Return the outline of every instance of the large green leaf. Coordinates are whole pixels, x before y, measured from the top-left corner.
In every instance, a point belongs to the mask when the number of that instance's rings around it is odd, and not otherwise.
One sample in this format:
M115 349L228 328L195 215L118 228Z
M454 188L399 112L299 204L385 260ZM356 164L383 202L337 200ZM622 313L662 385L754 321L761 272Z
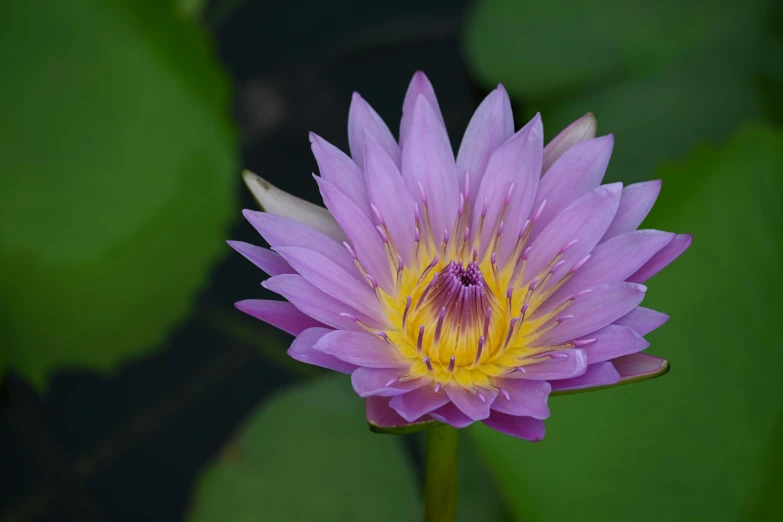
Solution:
M4 224L0 232L0 327L4 332L10 366L41 389L53 367L83 367L106 370L155 346L177 320L185 316L214 259L226 249L222 241L234 203L235 141L229 117L228 86L207 39L195 21L182 17L173 2L141 0L50 2L44 7L35 2L15 0L5 4L0 22L0 111L3 115L0 138L0 218Z
M419 520L421 510L417 482L411 463L405 454L399 437L374 434L367 428L362 400L356 396L346 376L333 376L289 390L273 398L250 416L233 449L206 469L199 479L190 520L194 522L239 522L261 520L271 522L353 522L398 522Z
M745 129L721 151L710 148L699 149L686 162L660 170L664 183L661 198L646 225L660 229L693 232L695 244L682 258L650 281L645 305L671 314L671 321L649 336L652 353L669 358L674 370L664 379L592 393L553 398L547 437L541 444L528 444L480 427L472 431L482 453L501 484L517 515L530 522L571 520L636 521L736 521L741 513L752 513L761 521L753 506L769 477L783 474L780 459L766 456L776 436L774 429L783 408L779 371L783 363L783 352L777 349L782 285L780 266L783 232L780 201L783 167L783 134L767 129ZM780 503L768 502L770 519L781 519Z

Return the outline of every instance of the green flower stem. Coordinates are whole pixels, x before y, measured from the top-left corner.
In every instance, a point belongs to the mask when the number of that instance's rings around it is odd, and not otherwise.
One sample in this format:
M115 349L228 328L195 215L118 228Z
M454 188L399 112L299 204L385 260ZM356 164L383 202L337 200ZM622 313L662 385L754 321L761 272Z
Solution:
M459 433L457 429L444 425L427 430L425 481L425 522L456 522L456 500L458 440Z

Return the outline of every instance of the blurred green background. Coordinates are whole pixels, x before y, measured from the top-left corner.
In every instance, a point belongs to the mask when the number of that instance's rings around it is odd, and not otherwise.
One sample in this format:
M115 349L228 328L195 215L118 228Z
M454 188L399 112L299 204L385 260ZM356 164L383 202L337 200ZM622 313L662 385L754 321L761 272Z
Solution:
M548 138L588 110L597 114L600 134L615 133L616 145L606 180L629 182L663 178L663 193L644 227L693 233L695 243L684 257L651 281L644 304L672 315L669 323L649 336L651 353L670 359L673 371L661 379L600 392L552 398L546 440L533 445L475 426L461 437L459 521L463 522L638 521L783 521L779 493L783 487L783 361L776 332L781 314L783 129L783 6L773 0L536 2L507 0L291 3L250 0L8 0L0 6L0 442L3 452L0 521L421 521L422 440L418 435L386 436L370 434L348 379L296 363L284 355L291 338L233 310L234 300L271 296L260 287L261 273L225 245L226 238L261 243L239 211L255 205L239 183L243 166L302 197L318 201L307 134L311 130L347 151L346 120L351 91L358 90L395 129L407 83L415 70L424 69L434 84L454 145L482 97L500 81L511 94L518 127L540 110Z

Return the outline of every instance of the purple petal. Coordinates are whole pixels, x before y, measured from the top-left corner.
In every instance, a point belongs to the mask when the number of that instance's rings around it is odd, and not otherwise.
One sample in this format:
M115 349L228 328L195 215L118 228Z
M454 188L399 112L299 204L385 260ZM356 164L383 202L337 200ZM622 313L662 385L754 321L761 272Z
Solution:
M676 259L689 248L692 242L692 236L689 234L678 234L672 239L670 243L653 256L650 260L635 273L627 279L629 281L639 283L643 283L662 270Z
M519 371L508 374L502 378L506 379L554 380L561 379L566 379L576 377L584 373L587 367L587 361L585 352L581 349L567 349L558 351L567 357L550 358L544 361L524 365L525 372Z
M421 417L434 411L449 402L449 398L445 390L441 388L436 393L434 385L427 385L402 395L397 396L391 399L389 406L399 413L403 418L409 422L413 422Z
M335 329L347 330L366 331L351 318L340 314L348 314L356 318L371 328L383 330L387 327L385 315L377 318L372 318L318 289L299 274L287 274L273 277L263 282L262 286L286 298L305 314Z
M545 174L561 155L573 146L580 142L594 138L597 130L597 121L595 117L591 112L572 123L552 140L544 149L543 156L542 175Z
M502 378L496 379L496 385L508 394L508 399L503 392L499 393L492 405L492 409L509 415L520 416L527 416L539 419L545 419L549 417L550 413L547 402L551 387L549 382L542 380L506 379Z
M365 271L373 276L384 290L390 293L393 288L390 265L383 242L374 225L351 200L325 179L315 177L322 195L327 206L350 240L358 258Z
M398 166L400 163L401 151L394 137L383 120L377 113L358 93L354 93L349 111L348 124L348 136L351 155L356 165L363 168L364 162L365 142L364 137L366 133L372 136Z
M600 185L612 154L614 139L611 135L580 142L573 146L560 157L543 177L533 207L538 209L545 200L546 203L533 231L532 239L551 222L560 213L582 195L596 188Z
M385 315L377 297L368 283L359 281L352 277L338 265L326 257L315 251L297 247L279 247L275 250L282 255L305 279L324 292L334 297L355 309L360 310L374 318L379 318Z
M270 276L285 274L296 273L291 266L277 253L265 248L239 241L226 241L230 246Z
M655 180L630 185L624 188L622 194L618 210L602 241L606 241L614 237L637 229L651 210L661 190L661 180Z
M368 217L372 216L368 195L366 190L364 177L361 170L351 158L335 147L312 132L310 138L312 151L318 164L321 176L328 181L355 203Z
M389 407L390 397L371 396L366 399L365 404L365 409L367 421L377 426L388 428L394 428L407 425L412 423L402 418L396 411Z
M487 210L481 230L479 249L480 256L492 246L494 235L501 219L504 223L504 230L508 231L501 235L501 247L498 252L498 260L502 266L518 241L518 232L529 215L534 201L539 179L543 141L543 130L540 115L536 115L529 123L504 143L492 154L479 187L473 215L472 230L478 231L485 203Z
M474 420L480 420L485 419L489 416L491 404L495 399L497 393L493 391L480 389L477 394L470 391L457 384L453 383L446 386L446 391L449 397L456 407L466 415Z
M584 337L581 341L594 340L588 344L581 345L582 349L586 352L588 360L588 364L592 364L613 359L625 355L639 352L647 348L649 344L641 335L629 327L613 324L605 327Z
M610 324L628 313L642 301L646 291L646 287L634 283L622 282L603 285L592 288L590 292L579 296L563 313L574 317L563 322L533 342L534 346L553 346L585 336Z
M657 252L666 246L674 237L673 233L664 232L653 230L641 230L620 235L607 242L600 244L592 251L590 259L578 270L571 277L559 290L554 293L536 314L546 313L581 290L604 284L624 281L646 263Z
M364 398L372 396L386 396L390 397L402 394L420 387L426 383L423 379L413 379L400 382L399 379L406 376L409 371L409 367L399 368L372 368L360 367L352 375L351 381L354 389L359 396Z
M244 210L243 214L251 224L273 248L280 247L301 247L316 251L334 262L358 281L362 280L361 275L357 269L353 260L345 248L334 240L302 224L287 218L263 212Z
M475 208L476 190L480 185L486 167L493 152L514 134L513 114L508 96L501 84L485 98L476 110L465 131L458 153L456 162L461 191L464 191L465 173L469 176L471 190L470 208Z
M611 362L600 362L598 363L589 365L585 373L581 376L570 379L560 380L552 382L552 392L613 385L620 381L620 375L615 369Z
M321 352L314 349L314 345L323 337L334 331L334 330L323 328L311 328L301 333L293 342L287 353L290 357L301 362L321 367L348 374L352 373L357 367L351 364L342 361L330 355Z
M459 188L454 158L445 127L432 107L423 96L419 96L416 101L409 136L403 151L402 160L402 174L409 192L422 210L426 210L421 195L420 185L426 195L431 229L439 241L445 229L451 232L457 213L459 202Z
M621 382L631 382L643 380L668 372L668 362L667 360L642 353L638 353L621 357L611 362L621 377Z
M324 327L324 324L306 315L297 309L292 303L272 300L244 300L234 304L236 308L254 317L270 324L292 335L296 336L300 334L305 330L316 327Z
M341 360L358 366L374 368L410 368L410 362L403 358L394 346L374 335L366 332L342 331L337 330L330 333L320 339L314 348L320 351L333 356Z
M559 274L565 274L580 260L590 253L603 235L616 212L621 192L621 183L600 186L583 195L556 217L551 222L532 243L525 272L523 284L527 284L541 273L563 249L570 245L562 256L563 263L554 277L550 278L550 283L559 279Z
M663 313L647 308L641 307L637 307L627 314L614 322L615 325L630 327L640 335L644 336L656 329L668 321L669 316Z
M406 264L410 265L412 257L415 235L415 218L414 201L406 189L405 184L397 167L385 151L368 135L366 139L365 166L366 184L371 203L376 207L384 221L393 242Z
M488 419L483 420L484 424L493 429L502 433L533 442L541 441L544 437L545 433L544 421L530 417L511 416L494 410Z
M464 428L472 424L474 420L466 415L452 403L449 403L430 413L430 415L433 419L459 429Z
M423 72L419 71L414 74L410 83L404 99L402 117L400 127L400 136L399 145L403 147L413 121L413 116L415 104L417 99L420 95L424 97L433 109L438 119L442 122L444 121L440 111L437 99L433 88L429 80Z

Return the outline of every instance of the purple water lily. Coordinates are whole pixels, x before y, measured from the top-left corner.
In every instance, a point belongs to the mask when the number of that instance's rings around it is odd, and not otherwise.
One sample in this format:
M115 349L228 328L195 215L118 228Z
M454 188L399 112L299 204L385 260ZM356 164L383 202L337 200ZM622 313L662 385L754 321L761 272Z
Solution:
M648 345L643 336L665 323L667 315L639 306L647 288L642 284L684 252L691 243L691 236L638 228L658 197L660 182L601 184L613 147L613 135L595 138L596 120L589 114L576 121L544 147L542 122L538 115L515 133L510 101L502 85L488 95L470 121L455 159L432 86L423 73L415 73L404 100L399 142L367 102L355 93L348 117L350 157L313 133L309 139L322 176L316 178L326 209L290 196L248 172L246 180L266 212L245 211L245 216L271 246L271 250L235 241L229 244L271 276L262 285L289 301L245 300L236 307L297 337L287 353L299 361L350 374L355 391L367 401L367 419L377 426L401 426L433 419L460 429L479 420L495 430L532 441L543 438L549 393L614 385L626 380L637 380L666 368L666 361L641 353Z

